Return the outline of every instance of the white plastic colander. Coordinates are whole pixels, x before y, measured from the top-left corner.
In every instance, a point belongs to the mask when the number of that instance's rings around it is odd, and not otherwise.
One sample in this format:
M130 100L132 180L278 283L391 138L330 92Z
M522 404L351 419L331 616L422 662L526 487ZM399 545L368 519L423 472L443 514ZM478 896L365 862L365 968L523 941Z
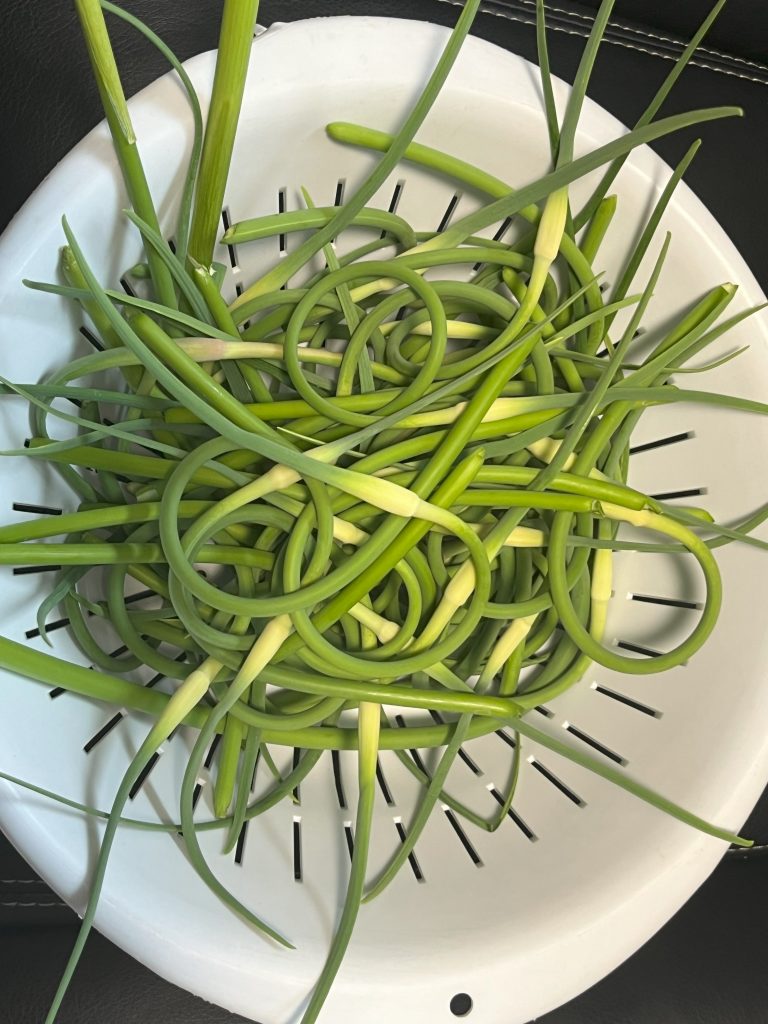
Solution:
M448 1021L468 1013L480 1024L522 1024L564 1002L597 981L645 942L689 897L723 855L723 844L701 836L568 762L528 744L514 810L496 835L482 834L437 807L412 858L387 892L361 912L351 946L322 1018L332 1022ZM301 788L299 804L283 803L251 823L236 858L220 856L216 835L201 835L204 850L226 886L296 944L296 953L272 946L238 920L199 882L175 837L123 830L114 850L97 919L99 930L161 975L215 1003L268 1024L292 1024L321 968L343 896L354 807L356 754L325 755ZM717 552L726 587L722 618L709 644L690 664L659 676L627 678L596 666L577 687L537 715L537 726L615 763L695 812L737 829L768 779L768 634L764 626L768 578L760 553L734 544ZM374 157L329 142L323 125L338 118L394 130L416 98L446 39L446 29L415 22L360 17L313 20L274 27L256 39L227 200L230 221L293 207L304 184L317 204L334 202L361 180ZM25 291L21 277L56 280L61 214L66 213L89 258L111 283L141 254L137 236L118 212L127 205L107 132L102 124L75 148L32 197L0 243L1 374L15 381L33 381L87 349L76 315L65 301ZM78 800L106 808L148 722L65 693L54 700L46 687L5 673L1 674L0 768ZM534 67L485 41L470 39L418 139L458 155L519 186L547 168L548 142ZM763 503L768 424L761 418L687 405L651 409L638 427L630 482L655 496L691 496L727 522ZM694 568L677 555L628 554L618 557L607 638L633 651L669 649L689 631L703 593ZM762 300L759 288L732 244L693 194L682 185L664 220L674 241L649 319L659 325L718 282L739 283L739 308ZM0 824L34 867L75 908L83 908L101 825L4 784L0 789ZM175 79L165 76L129 104L162 221L170 226L192 132L185 100ZM609 284L670 170L647 149L635 153L616 183L620 209L599 260ZM397 208L418 229L435 229L447 215L469 211L478 198L404 164L370 205ZM453 793L487 816L511 769L509 736L493 735L468 743L448 782ZM392 754L381 753L370 875L385 865L414 809L419 788ZM3 461L2 521L22 520L31 510L72 510L73 498L59 477L36 462ZM768 334L765 319L753 318L724 338L722 352L748 343L749 352L709 375L705 387L760 399L768 387ZM133 816L173 821L191 737L181 731L166 746L132 802ZM50 586L51 573L14 574L2 568L0 619L4 635L44 648L34 630L36 608ZM218 252L231 267L229 292L280 256L276 240ZM577 152L591 150L624 130L608 113L587 102L577 141ZM5 398L0 405L0 447L18 447L27 432L23 401ZM185 65L206 107L216 55L208 52ZM83 660L65 630L50 628L56 655ZM571 190L577 208L590 189L582 182ZM211 813L204 784L200 803ZM255 793L270 781L257 775ZM560 103L568 87L555 83Z

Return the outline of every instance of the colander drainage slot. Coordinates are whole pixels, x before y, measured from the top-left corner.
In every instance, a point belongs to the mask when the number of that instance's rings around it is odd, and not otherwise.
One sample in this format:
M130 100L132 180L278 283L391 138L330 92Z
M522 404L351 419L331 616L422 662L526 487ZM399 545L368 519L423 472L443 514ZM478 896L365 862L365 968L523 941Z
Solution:
M516 749L517 744L514 738L507 733L502 729L498 729L495 733L502 741L513 749Z
M14 511L31 514L57 516L62 514L63 510L59 507L47 506L32 503L18 502L13 502L12 507Z
M661 712L629 697L625 695L609 689L599 684L595 683L591 686L595 691L618 702L630 708L638 711L650 717L658 719L661 717Z
M678 499L703 496L707 493L707 489L703 487L692 488L654 494L650 496L658 501Z
M125 604L134 603L147 598L155 596L154 591L147 589L142 591L141 591L125 596L124 602Z
M630 593L628 596L630 600L640 602L690 610L700 610L703 605L699 602L695 602L649 595Z
M287 209L287 189L284 187L278 190L277 200L278 202L278 213L281 214L285 213ZM278 242L279 252L281 256L285 255L287 248L286 233L280 233L278 237Z
M483 866L482 860L453 812L447 807L443 807L446 818L461 843L461 844L475 866L479 867Z
M301 819L298 815L293 818L293 874L296 881L302 881L302 859L301 836Z
M238 263L236 250L234 245L230 244L226 245L230 265L233 270L238 269ZM228 231L231 225L230 213L228 207L222 208L221 218L224 231Z
M641 444L630 448L630 454L633 455L682 442L691 439L695 436L693 431L686 431Z
M421 772L428 778L430 778L430 774L427 770L425 765L421 757L416 749L410 749L409 753L414 763ZM406 728L406 724L403 716L399 714L395 716L395 721L399 728Z
M243 862L246 841L250 824L249 820L245 820L241 827L236 844L234 856L234 861L236 865L241 866ZM257 771L259 762L261 758L261 752L259 751L256 758L251 778L250 789L252 793L255 784Z
M617 640L616 645L617 647L628 651L649 657L656 657L660 656L661 652L655 650L629 641Z
M617 764L625 766L629 763L625 758L571 724L566 722L562 726L572 735Z
M460 747L458 751L458 756L476 777L480 777L484 775L484 771L480 767L467 752L464 747ZM442 716L434 709L430 709L430 715L437 724L445 724Z
M393 797L382 768L381 763L379 758L377 758L376 767L376 778L386 804L391 807L395 805L395 801Z
M341 809L347 809L347 804L341 770L341 762L340 755L338 750L331 750L332 760L332 764L334 779L334 784L338 802Z
M405 180L398 180L395 186L393 194L388 207L388 212L392 214L396 213L398 207L401 200L405 182ZM385 238L387 233L386 231L382 231L380 238Z
M46 631L49 633L65 627L69 624L69 618L62 618L46 625ZM25 631L25 638L30 639L40 637L41 633L40 628L36 627Z
M248 831L249 821L244 821L238 836L234 856L234 860L237 865L242 866L246 840Z
M127 280L128 279L124 276L120 278L119 282L123 290L128 296L133 298L137 297L135 290L131 286Z
M437 229L438 234L446 230L452 219L455 213L462 196L458 193L453 195L445 211Z
M99 742L109 734L125 716L125 711L120 711L103 727L87 741L83 748L84 752L87 754L91 752ZM162 673L158 673L144 684L145 688L151 689L166 676ZM127 647L124 645L109 653L109 657L118 657L127 651ZM55 696L52 690L51 696ZM182 660L178 658L175 660Z
M513 217L507 217L500 225L493 236L493 241L500 241L505 233L511 226L513 222ZM476 263L473 267L473 271L476 272L484 265L481 263Z
M460 747L458 751L458 756L466 765L475 776L482 777L485 773L469 754L465 751L463 747Z
M89 342L94 349L100 352L104 350L103 344L89 328L85 326L81 326L79 329L79 333Z
M349 856L351 862L354 852L354 840L351 822L345 822L343 827L344 827L345 838Z
M129 799L133 800L139 792L149 776L151 772L159 760L161 755L161 751L157 751L151 755L149 760L142 770L129 792Z
M47 566L30 566L14 567L12 571L12 575L16 576L37 574L55 571L59 571L62 567L58 565L49 565Z
M507 217L500 225L493 237L493 241L500 241L505 233L511 226L513 221L513 217Z
M207 772L212 765L217 749L222 737L222 733L218 733L213 739L206 755L204 763L204 768ZM192 804L194 810L202 793L203 787L206 783L208 779L198 780L193 793Z
M533 831L511 806L508 810L508 815L525 837L531 842L535 842L538 838ZM489 785L488 789L494 799L500 806L504 807L505 801L503 796L494 785Z
M292 767L294 771L298 768L301 757L301 750L298 748L294 748L293 755ZM293 797L296 804L301 804L300 785L297 784L293 790Z
M417 881L421 883L425 881L425 879L414 851L411 851L408 855L408 862ZM400 818L395 818L394 822L397 833L401 843L404 844L407 839L407 834Z
M87 754L91 752L99 742L107 736L122 720L123 716L122 712L118 712L96 733L87 741L83 748L84 752Z
M577 806L582 808L586 806L586 802L564 783L538 760L533 757L528 757L529 762L532 766L536 770L561 793L568 799Z

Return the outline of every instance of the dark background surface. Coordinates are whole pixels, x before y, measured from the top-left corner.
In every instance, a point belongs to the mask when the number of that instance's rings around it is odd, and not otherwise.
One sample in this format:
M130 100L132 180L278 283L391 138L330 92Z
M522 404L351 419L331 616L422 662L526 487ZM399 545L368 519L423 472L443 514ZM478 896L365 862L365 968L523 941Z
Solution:
M542 1019L540 1024L739 1024L768 1022L768 856L764 850L745 857L730 854L680 913L634 957L587 993ZM703 131L705 143L687 179L724 226L750 264L764 290L768 290L768 188L768 7L763 0L732 0L664 111L732 103L745 107L745 120L720 123ZM0 17L0 149L3 171L0 193L0 227L4 226L50 169L102 117L70 0L4 0ZM76 919L0 837L0 1024L40 1024L75 935ZM654 0L619 0L591 87L592 97L628 124L636 119L680 48L678 39L692 34L711 0L658 3ZM59 1019L60 1024L223 1024L240 1020L162 981L95 933ZM183 59L215 46L221 0L132 0L123 6L149 22ZM371 13L452 23L458 11L450 0L263 0L261 23L337 13ZM571 79L596 0L548 0L553 72ZM535 58L532 0L487 0L475 32L529 58ZM112 31L127 91L134 92L166 69L152 48L118 22ZM743 831L768 845L768 794ZM680 158L690 139L678 136L657 147L671 163Z

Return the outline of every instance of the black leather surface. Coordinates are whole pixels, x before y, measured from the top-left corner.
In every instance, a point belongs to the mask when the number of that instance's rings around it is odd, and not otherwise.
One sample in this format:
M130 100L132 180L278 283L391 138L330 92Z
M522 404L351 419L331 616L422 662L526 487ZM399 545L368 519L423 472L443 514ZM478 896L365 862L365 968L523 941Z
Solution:
M768 1021L768 854L743 860L730 855L681 912L635 956L592 990L541 1020L543 1024L759 1024ZM765 0L731 0L698 65L689 69L667 110L727 103L742 104L748 117L704 131L705 144L687 179L722 222L768 291L768 190L764 187L768 158L768 11ZM100 116L70 0L4 0L0 8L0 156L0 226L4 225L42 178ZM0 1024L40 1024L74 938L77 921L0 836ZM99 936L94 934L58 1024L231 1024L238 1019L165 983ZM676 51L675 32L691 32L710 0L659 3L652 0L618 0L609 43L603 48L591 95L627 123L633 120L668 68L668 56ZM132 0L124 6L148 20L183 59L215 45L221 0ZM335 13L371 13L451 22L457 13L450 0L263 0L261 22ZM535 55L531 0L487 0L476 32L529 58ZM598 0L548 0L552 25L551 54L555 73L571 78L588 25L585 16ZM149 46L118 24L114 32L127 89L133 93L165 69ZM768 844L768 793L744 831ZM678 159L688 142L680 136L658 147L667 160Z

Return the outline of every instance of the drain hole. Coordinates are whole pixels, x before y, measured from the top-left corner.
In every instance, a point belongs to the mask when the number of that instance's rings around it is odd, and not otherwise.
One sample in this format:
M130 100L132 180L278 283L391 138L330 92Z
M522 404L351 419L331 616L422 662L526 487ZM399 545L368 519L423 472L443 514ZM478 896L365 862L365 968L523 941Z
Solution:
M512 224L513 217L507 217L501 224L493 236L493 241L500 241L505 233L509 229Z
M65 627L69 624L69 618L64 618L46 625L46 631L49 633ZM25 635L27 639L31 639L39 637L41 633L39 628L36 627L26 631Z
M395 802L393 798L385 776L379 759L377 757L376 770L376 775L377 781L385 801L388 806L394 806Z
M628 763L626 759L597 740L570 724L566 723L563 727L575 737L595 750L614 762L625 767Z
M405 180L400 179L396 184L388 209L389 212L393 214L397 211L404 190Z
M423 761L417 750L410 748L409 753L418 769L428 778L431 777L425 766ZM407 728L404 718L400 715L396 715L395 720L399 728Z
M354 841L351 823L344 823L345 838L349 856L351 862L354 852Z
M12 571L12 575L17 576L50 572L60 570L62 566L56 565L50 565L46 566L33 566L15 567Z
M665 492L651 495L652 498L659 501L666 500L678 499L701 496L707 494L707 489L703 487L684 489L677 491Z
M393 214L396 212L402 197L405 181L400 179L396 184L393 194L388 207L388 212ZM380 238L385 238L387 233L386 231L382 231Z
M543 706L536 706L534 710L541 715L546 718L550 719L554 717L554 713L549 709Z
M339 179L336 188L333 204L336 207L341 207L343 203L346 183L346 179Z
M152 755L147 763L142 770L129 792L129 799L133 800L144 784L161 756L159 751L155 751Z
M459 747L458 756L466 765L474 775L480 777L484 775L483 771L479 766L463 747ZM433 720L438 724L444 724L444 720L440 714L432 708L429 712Z
M301 750L298 748L294 748L292 767L294 771L298 768L301 758ZM293 796L294 802L299 806L301 802L300 789L300 785L297 784L293 791Z
M245 820L239 833L234 856L234 860L237 865L242 865L244 856L245 846L248 831L249 821Z
M98 351L104 351L104 347L100 340L96 336L87 326L81 326L79 329L79 333L87 340L92 347Z
M530 764L560 792L577 806L582 807L586 806L585 801L580 797L540 762L534 758L529 758Z
M284 188L279 189L277 198L278 202L278 213L281 214L285 213L287 209L287 189ZM281 255L285 254L287 250L286 233L280 233L278 239L279 251Z
M693 431L686 431L641 444L630 448L630 454L632 455L679 443L693 438L695 435Z
M155 592L149 589L148 589L125 596L124 601L125 604L133 603L142 600L146 598L155 596Z
M509 746L513 749L516 749L517 744L514 738L501 729L496 731L496 735L501 739Z
M513 218L508 216L501 224L493 236L493 241L500 241L513 222ZM482 263L476 263L473 267L474 272L478 271L483 265Z
M699 610L703 607L701 603L669 598L631 593L628 599L639 602L692 610Z
M511 806L508 810L508 815L523 834L529 841L533 842L537 841L537 836L521 817L517 813ZM498 804L503 807L505 803L505 799L495 786L489 786L489 791Z
M120 278L119 282L122 288L126 294L130 297L136 297L136 293L135 291L128 282L126 277L124 276Z
M234 269L238 269L238 264L235 246L231 244L226 245L230 266ZM223 228L225 232L229 230L231 226L231 222L229 208L227 207L222 209L221 217Z
M625 695L615 692L596 683L593 687L595 691L620 703L628 707L638 711L646 715L657 719L661 717L661 712L648 706Z
M298 817L294 817L293 822L293 876L296 881L302 881L302 859L301 836L301 819Z
M443 808L446 818L475 866L482 867L482 861L479 855L452 811L448 808Z
M338 802L341 809L346 809L347 805L342 776L340 754L338 750L332 750L332 762L335 788Z
M438 234L446 230L457 208L461 198L461 194L456 193L451 199L437 229Z
M217 749L222 737L222 733L218 733L212 741L206 756L204 763L204 769L209 770L212 764ZM193 794L192 803L193 809L195 808L201 795L204 783L199 781L195 787Z
M470 755L466 752L464 748L460 747L458 751L458 756L467 766L474 775L481 778L484 774L483 771Z
M86 754L90 753L100 741L106 737L119 723L124 716L119 712L111 719L84 745L83 749Z
M408 855L408 861L415 877L418 882L424 882L424 876L414 852L412 850ZM401 843L405 844L407 837L406 830L399 819L395 819L394 823Z
M458 993L452 997L449 1005L451 1013L457 1017L465 1017L469 1015L473 1007L473 1001L469 995L465 993Z
M628 651L649 657L656 657L661 656L661 652L655 650L644 646L632 643L633 642L619 640L615 643L617 647Z
M32 503L18 502L13 502L12 509L18 512L42 515L58 516L62 514L62 509L57 507L40 505Z

